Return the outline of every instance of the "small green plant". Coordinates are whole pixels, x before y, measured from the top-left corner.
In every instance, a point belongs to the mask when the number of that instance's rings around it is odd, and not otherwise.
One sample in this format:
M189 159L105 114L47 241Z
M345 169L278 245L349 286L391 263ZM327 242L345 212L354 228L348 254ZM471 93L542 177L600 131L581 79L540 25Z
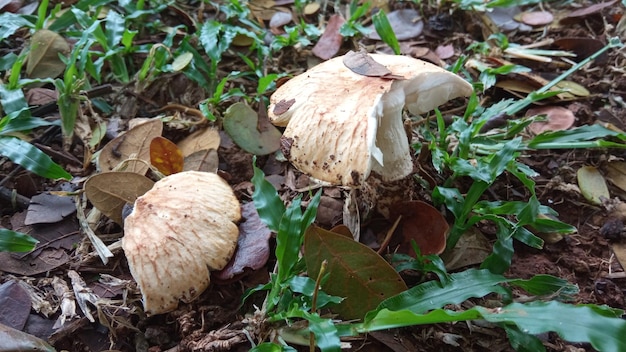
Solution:
M15 252L28 252L34 249L35 246L39 241L28 235L18 232L13 231L6 229L0 229L0 252L4 251Z
M437 134L425 129L423 135L428 136L434 165L440 172L452 172L444 184L435 188L433 192L433 199L436 203L445 205L455 217L447 242L447 248L452 249L463 234L471 227L481 221L489 221L495 225L497 240L494 245L493 253L482 263L482 268L487 268L496 273L502 273L509 267L512 259L514 239L534 248L542 248L544 242L527 229L531 227L541 232L570 233L574 231L574 227L549 218L558 215L553 210L540 204L535 193L535 185L532 178L536 173L517 159L523 151L532 149L610 147L626 148L626 136L597 125L579 127L571 130L540 134L527 142L517 135L532 121L527 119L515 120L505 118L518 112L534 102L560 93L549 89L566 77L586 63L581 62L539 90L520 100L504 100L486 108L479 107L475 95L471 98L464 117L457 119L447 127L440 114L437 114ZM517 178L525 187L529 195L528 201L489 202L482 200L483 193L505 172ZM469 177L472 181L471 186L463 192L452 186L460 177ZM505 128L498 130L483 130L487 122L504 118ZM595 57L609 48L619 46L618 41L613 41L593 56ZM616 142L602 139L607 137L622 141ZM455 146L451 148L450 141L455 141Z
M306 228L313 222L321 191L312 197L307 210L302 213L300 198L295 199L289 207L285 208L275 189L264 178L263 172L254 165L253 183L255 187L253 199L260 217L277 235L276 255L277 263L269 283L251 290L246 294L245 299L255 292L268 291L266 298L260 313L277 333L277 341L263 342L254 347L252 351L293 351L287 342L309 345L311 350L316 346L325 352L340 352L342 338L385 329L450 322L482 319L496 324L505 330L513 347L521 351L545 351L544 345L534 335L552 330L568 341L590 342L595 349L616 351L626 348L626 342L620 338L626 331L626 322L620 318L624 311L604 306L588 305L576 305L565 303L579 290L565 280L548 275L537 275L527 280L506 278L487 269L470 269L459 273L447 274L439 258L433 258L430 265L420 256L417 261L404 265L404 269L431 270L439 275L440 280L427 281L382 301L376 308L366 313L360 322L348 322L324 317L322 308L331 308L347 297L330 296L319 289L321 285L341 284L326 281L325 260L316 278L307 277L300 275L310 270L300 254ZM479 298L496 294L502 301L502 306L495 308L476 307L458 311L442 308L451 305L458 305L471 298ZM515 302L512 292L512 287L522 289L536 299L528 304ZM355 272L373 263L360 262L360 267L350 268ZM576 316L577 320L563 319L567 316Z
M345 37L352 37L358 34L367 34L371 31L364 27L359 21L364 17L371 6L369 2L365 2L361 5L358 5L358 1L354 0L350 2L350 16L345 23L341 26L340 30L340 34Z

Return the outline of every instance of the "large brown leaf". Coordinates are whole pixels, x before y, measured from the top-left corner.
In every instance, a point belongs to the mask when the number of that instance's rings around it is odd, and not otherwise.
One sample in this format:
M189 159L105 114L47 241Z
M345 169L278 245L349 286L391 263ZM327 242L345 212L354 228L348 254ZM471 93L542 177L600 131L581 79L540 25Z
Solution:
M55 32L45 29L41 29L33 34L31 41L31 48L28 54L26 68L27 75L31 78L55 78L64 71L66 66L59 57L59 54L65 56L69 54L70 50L70 46L64 38Z
M163 128L163 122L159 119L154 119L138 125L132 128L124 134L113 139L102 148L98 160L99 167L104 172L112 171L115 168L122 162L130 158L135 159L139 159L142 161L132 161L127 164L123 171L134 172L140 174L145 174L149 167L150 159L150 142L156 137L161 136Z
M87 180L84 186L85 194L92 204L105 215L120 225L123 224L122 217L122 209L126 203L133 204L135 200L153 187L154 182L145 176L131 172L109 172L94 175Z
M305 233L304 248L304 256L309 276L314 279L318 276L321 265L324 260L328 262L326 272L330 275L321 289L329 294L346 298L339 304L331 309L345 319L362 319L367 312L375 308L383 300L406 290L406 285L397 272L380 256L370 248L345 236L328 231L315 226L310 226Z

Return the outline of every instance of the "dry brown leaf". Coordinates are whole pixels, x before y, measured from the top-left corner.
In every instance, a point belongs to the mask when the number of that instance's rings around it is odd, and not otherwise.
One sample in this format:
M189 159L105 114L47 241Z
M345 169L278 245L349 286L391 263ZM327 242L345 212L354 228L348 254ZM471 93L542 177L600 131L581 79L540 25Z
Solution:
M617 187L626 192L626 162L622 161L615 161L613 162L609 162L606 169L607 171L607 179Z
M521 15L521 21L527 25L536 26L540 26L550 24L554 20L554 16L550 12L544 11L535 11L531 12L526 12Z
M218 152L214 149L210 149L206 150L201 150L191 154L184 159L184 171L199 171L217 173L219 163Z
M153 138L161 136L163 128L163 122L159 119L153 119L136 126L125 133L113 139L102 148L98 160L98 165L102 172L108 172L113 170L122 162L130 158L139 159L143 161L130 161L122 171L134 172L140 174L145 174L149 167L150 159L150 144Z
M256 270L261 268L266 264L270 254L270 247L269 242L272 232L260 218L253 202L249 202L241 206L242 217L246 220L239 225L240 235L238 240L237 249L235 253L227 265L221 271L213 273L214 277L220 280L226 281L240 276L248 270Z
M45 88L32 88L27 91L25 95L27 101L29 105L33 105L37 106L46 104L52 102L56 101L58 98L58 94L56 90L49 89Z
M601 3L593 4L587 7L573 11L570 13L563 19L561 21L565 21L578 20L579 18L588 16L593 14L598 13L604 9L611 6L617 2L617 0L610 1Z
M343 37L338 31L345 22L342 16L336 14L331 16L328 22L323 34L313 48L311 53L324 60L328 60L336 55L341 47L343 41Z
M108 172L94 175L85 182L84 187L85 194L92 204L105 215L118 224L123 224L122 213L122 209L126 203L132 204L137 198L145 193L153 187L154 182L143 175L131 172Z
M277 11L272 15L272 17L270 20L269 25L271 29L275 29L284 26L288 24L292 21L293 18L291 12Z
M563 107L555 106L543 106L545 107L531 108L526 112L526 116L546 115L546 121L537 121L530 124L528 128L533 134L539 134L548 131L557 131L566 130L573 126L576 119L572 111Z
M46 29L41 29L33 34L31 41L31 47L27 57L26 70L27 75L31 78L55 78L63 72L66 67L65 63L59 58L59 54L66 56L70 53L70 47L66 40L57 33Z
M600 205L603 203L603 199L610 199L610 195L604 178L597 168L592 166L582 166L577 172L577 178L579 187L584 198L596 205Z
M392 29L398 40L406 40L418 37L422 34L424 24L420 17L420 13L413 9L399 9L391 12L387 14L387 17ZM373 25L369 27L370 31L367 37L376 40L382 40Z
M415 241L422 255L436 254L440 254L444 251L446 244L446 239L449 228L448 223L440 212L432 206L424 202L418 201L406 201L393 204L390 208L389 219L394 223L399 216L402 216L398 229L401 234L398 245L399 245L398 252L413 256L415 256L411 242Z
M199 151L213 149L218 149L220 144L220 137L219 132L216 128L208 127L201 130L196 131L185 138L177 144L178 147L181 151L185 157Z
M454 55L454 49L453 45L439 45L435 50L435 52L440 59L444 60L450 58Z
M365 76L372 77L385 77L391 75L391 71L381 64L377 62L365 51L353 52L355 51L350 51L343 57L343 64L354 73Z

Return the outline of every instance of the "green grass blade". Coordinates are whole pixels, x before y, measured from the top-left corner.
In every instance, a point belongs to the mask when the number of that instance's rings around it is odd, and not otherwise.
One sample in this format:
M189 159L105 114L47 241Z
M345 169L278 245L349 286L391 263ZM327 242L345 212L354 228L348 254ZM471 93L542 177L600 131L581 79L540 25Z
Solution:
M620 133L597 124L593 125L586 125L563 131L548 132L538 135L528 142L527 147L533 149L546 149L545 145L549 145L552 148L568 148L566 149L572 148L572 143L577 143L596 140L601 138L612 137L616 137L622 140L626 140L626 135Z
M43 119L39 118L13 118L14 114L8 114L7 117L7 122L5 125L4 122L0 123L0 136L4 135L5 136L9 135L10 133L29 130L39 127L54 125L59 125L59 121L47 121ZM19 111L18 113L15 115L19 115Z
M0 136L0 155L6 156L15 163L40 176L52 179L64 179L69 180L73 177L60 166L52 161L50 157L32 145L15 137L8 137Z
M401 51L399 43L397 38L390 24L385 12L381 9L372 17L373 23L376 31L384 42L390 46L396 55L400 55Z
M537 334L549 331L553 331L557 333L565 340L572 342L589 342L596 349L603 352L620 351L626 351L626 320L620 319L622 311L603 306L587 305L570 305L554 301L548 302L533 302L525 304L513 303L500 309L489 309L481 307L477 307L484 319L496 323L512 323L517 325L524 333Z
M280 222L276 238L276 255L278 263L278 281L281 282L293 275L292 270L298 260L304 232L302 230L302 211L300 207L302 198L298 197L293 200L291 204L286 210Z
M451 274L449 282L443 287L438 281L431 281L423 283L399 294L385 300L378 306L377 310L388 309L393 311L408 310L418 313L422 313L434 309L440 308L448 304L457 304L473 297L481 297L494 292L498 292L503 293L503 288L499 284L507 282L506 278L500 275L493 274L487 270L482 270L470 269L462 272ZM371 311L368 315L368 318L372 315Z
M595 349L605 352L626 351L626 340L622 338L626 335L626 320L619 318L623 311L604 306L586 305L570 305L554 301L548 302L542 302L538 301L524 304L515 303L499 308L491 309L478 306L474 308L461 312L438 309L423 315L417 314L408 310L392 311L386 309L378 310L362 324L355 324L339 327L339 334L343 336L372 331L408 326L467 320L484 319L493 323L514 324L525 334L538 334L550 331L554 331L565 340L573 342L589 342Z
M260 218L273 232L278 232L280 222L285 212L285 207L276 190L270 182L266 180L263 171L256 166L256 157L254 157L253 162L254 175L251 181L255 187L252 198Z
M510 345L518 352L541 352L545 351L545 348L540 340L536 337L532 335L523 332L515 326L509 325L504 325L503 327L505 330L509 339Z
M27 20L27 16L5 12L0 15L0 38L7 38L14 34L19 28L26 27L32 28L35 26L31 21ZM29 18L33 18L31 15Z
M17 252L28 252L32 250L39 241L32 237L23 233L13 231L6 229L0 229L0 252L4 251Z
M0 87L0 103L2 106L4 114L8 114L19 111L21 113L16 117L30 117L30 112L28 109L28 105L22 90L18 88L19 89L9 89L6 85L2 84Z
M106 39L108 47L111 49L119 45L121 42L125 29L125 20L120 14L112 9L108 11L106 18Z

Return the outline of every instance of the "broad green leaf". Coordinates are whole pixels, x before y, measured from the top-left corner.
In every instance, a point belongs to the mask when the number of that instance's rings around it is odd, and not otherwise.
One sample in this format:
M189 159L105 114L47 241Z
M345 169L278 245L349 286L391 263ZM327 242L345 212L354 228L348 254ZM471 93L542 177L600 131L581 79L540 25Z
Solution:
M301 293L308 297L312 297L315 291L315 287L316 281L308 277L300 276L294 276L287 282L292 291L296 293ZM329 295L323 291L317 291L317 309L323 308L329 304L337 304L344 300L340 297L334 296Z
M251 181L255 187L252 198L260 218L272 231L277 232L282 218L285 211L285 207L276 190L270 182L266 180L263 171L256 166L256 157L253 157L253 164L254 174Z
M325 319L321 318L315 314L309 314L307 318L309 322L309 330L314 333L316 346L323 352L341 352L341 342L338 334L337 333L337 329L332 320L327 318ZM312 319L311 316L316 316L318 319Z
M366 332L418 325L432 324L481 319L481 313L476 309L472 309L465 311L458 312L440 309L433 310L426 314L418 314L408 310L403 310L393 311L386 308L377 311L372 315L368 314L365 322L361 325L357 325L355 330L362 333ZM345 333L344 330L340 331Z
M545 351L545 348L540 340L536 337L532 335L522 332L517 326L511 325L506 325L502 324L507 334L509 341L510 345L514 348L516 352L541 352Z
M498 238L494 244L492 254L485 259L481 265L481 269L487 269L496 274L503 274L510 266L514 252L513 243L513 237L511 233L511 226L504 218L496 222L497 229L496 234Z
M14 34L17 30L23 27L28 27L32 28L35 24L27 19L33 19L33 16L25 16L8 12L3 12L5 13L0 14L0 38L7 38Z
M292 201L290 205L286 210L280 221L276 237L276 248L275 252L278 263L278 276L277 280L281 282L293 275L292 270L297 263L301 246L303 233L301 229L302 223L301 197L297 197Z
M559 293L559 298L570 299L580 291L577 286L569 283L567 280L554 276L543 274L533 276L531 279L524 280L522 279L510 279L508 282L510 285L520 287L530 294L535 295L550 295L555 293Z
M626 140L626 135L620 133L597 124L592 125L586 125L564 131L546 132L535 137L527 143L528 148L535 149L570 149L578 143L590 141L608 137L615 137L621 139L622 141Z
M225 25L220 22L212 20L214 21L207 21L203 24L201 28L199 37L200 41L203 46L205 51L209 57L213 61L220 61L222 53L223 53L224 41L227 38L220 38L220 33Z
M15 163L40 176L52 179L64 179L69 180L73 177L60 166L52 161L50 157L32 145L15 137L6 137L2 136L0 139L0 154L7 157Z
M28 107L25 97L23 93L22 89L8 89L7 85L2 84L0 86L0 103L2 106L3 113L6 115L17 112L18 114L11 118L27 118L31 116Z
M118 13L114 10L110 9L107 14L106 21L106 32L108 48L110 49L115 47L120 44L125 31L125 21L123 17Z
M327 231L315 226L310 226L305 233L304 254L308 275L313 278L317 277L323 261L327 261L328 280L326 285L322 285L322 289L329 294L346 298L341 303L331 309L345 319L362 319L366 313L377 306L382 300L406 290L406 286L399 274L379 255L370 248L348 237Z
M26 234L5 229L0 229L0 252L4 251L17 252L28 252L34 249L35 246L39 241L32 237Z
M394 311L407 310L417 313L423 313L435 309L440 308L448 304L458 304L472 297L482 297L491 293L505 293L503 288L499 284L506 282L506 278L500 275L494 274L486 270L471 269L458 273L454 273L450 275L448 283L443 287L439 281L429 281L413 287L399 294L382 301L375 311L368 313L368 318L380 310L387 309Z
M619 318L623 311L604 306L584 305L570 305L554 301L546 302L538 301L524 304L515 303L499 308L491 309L478 306L462 312L457 312L439 309L423 315L417 314L407 310L393 311L386 309L378 310L375 315L368 315L368 319L362 324L355 324L339 328L342 336L371 331L417 325L440 323L445 322L484 319L493 323L516 324L523 333L532 334L554 331L565 340L573 342L589 342L596 349L600 351L626 351L626 342L623 338L626 334L626 320Z
M570 305L554 301L546 302L537 301L525 304L515 303L493 310L482 307L475 307L486 320L492 322L516 324L523 332L531 334L538 334L549 331L553 331L560 335L563 339L572 342L589 342L597 350L606 352L611 351L626 351L626 340L622 337L626 336L626 321L620 318L622 311L606 307L590 305Z
M43 119L39 118L12 118L14 115L19 115L20 111L16 114L9 114L6 118L8 123L0 122L0 136L4 135L6 136L12 133L21 131L25 131L33 129L39 127L55 125L59 125L59 121L47 121Z

